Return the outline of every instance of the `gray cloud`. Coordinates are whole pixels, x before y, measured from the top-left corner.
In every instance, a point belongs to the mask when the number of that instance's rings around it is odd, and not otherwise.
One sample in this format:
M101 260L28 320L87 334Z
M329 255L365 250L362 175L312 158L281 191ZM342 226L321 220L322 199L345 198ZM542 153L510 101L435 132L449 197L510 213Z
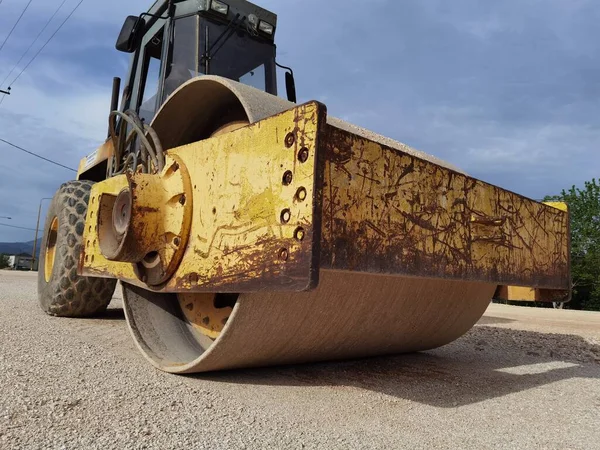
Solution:
M591 178L600 172L600 160L597 156L599 75L597 18L600 14L600 5L590 1L528 1L514 0L499 2L456 1L380 1L371 8L351 2L345 9L336 2L303 2L307 7L292 18L280 17L280 47L292 61L305 61L297 70L306 96L326 99L330 112L454 162L476 176L536 198ZM312 19L317 21L307 36L301 33ZM316 19L312 13L320 11Z

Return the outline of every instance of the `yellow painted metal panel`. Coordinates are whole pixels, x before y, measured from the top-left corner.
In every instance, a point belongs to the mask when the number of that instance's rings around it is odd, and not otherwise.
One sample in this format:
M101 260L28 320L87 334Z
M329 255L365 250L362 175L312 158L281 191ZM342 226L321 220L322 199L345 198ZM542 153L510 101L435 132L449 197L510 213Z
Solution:
M521 301L536 301L537 296L536 295L536 289L527 287L513 286L507 286L506 293L506 300Z
M328 127L325 142L326 163L323 196L322 268L345 269L378 273L399 273L416 276L452 278L561 289L569 289L569 252L568 215L564 212L470 177L335 127Z
M499 286L494 296L495 299L507 301L526 302L557 302L562 303L570 301L570 290L550 289L543 289L514 286Z
M110 194L116 196L124 189L128 188L128 183L125 176L118 176L106 180L93 186L90 195L86 220L83 238L84 246L80 255L79 267L79 273L83 275L90 276L116 278L131 280L137 280L133 265L129 263L116 263L108 260L101 254L98 236L99 208L101 195L106 194Z
M555 208L565 212L568 212L568 205L564 202L542 202L547 205Z
M161 289L170 291L235 290L253 291L265 289L303 290L316 284L316 271L313 262L313 245L318 245L319 229L314 230L315 166L319 125L325 123L324 107L316 103L309 103L266 120L222 135L170 150L168 154L179 159L188 170L192 186L191 196L194 204L188 247L175 274ZM99 245L90 244L86 248L81 267L82 274L107 276L113 274L134 284L142 285L133 272L132 265L107 261L100 252ZM97 239L98 202L91 201L84 239L93 243ZM127 184L114 178L95 185L92 194L92 199L102 192L117 195Z
M108 140L97 149L92 152L92 153L81 159L78 167L77 178L78 180L82 174L88 171L107 159L114 154L114 149L112 140Z

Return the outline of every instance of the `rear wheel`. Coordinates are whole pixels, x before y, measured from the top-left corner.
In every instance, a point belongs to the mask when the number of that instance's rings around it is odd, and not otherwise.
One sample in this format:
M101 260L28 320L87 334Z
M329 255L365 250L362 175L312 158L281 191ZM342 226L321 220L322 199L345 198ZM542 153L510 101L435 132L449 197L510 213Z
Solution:
M93 182L87 181L70 181L62 185L52 199L47 215L39 258L38 283L38 296L41 307L48 315L68 317L86 317L95 315L104 311L110 303L117 280L78 276L77 266L81 250L89 195Z

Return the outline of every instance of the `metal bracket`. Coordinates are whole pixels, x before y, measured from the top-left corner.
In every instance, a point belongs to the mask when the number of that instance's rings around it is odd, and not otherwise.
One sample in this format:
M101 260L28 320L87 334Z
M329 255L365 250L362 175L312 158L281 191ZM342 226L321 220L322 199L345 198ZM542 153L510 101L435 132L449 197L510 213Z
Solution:
M318 280L318 261L320 250L320 227L322 182L318 177L324 171L317 166L320 130L326 123L325 106L311 102L232 132L172 150L188 166L195 198L192 231L187 252L175 276L167 286L171 291L248 292L267 290L299 291L316 287Z
M319 158L319 140L326 125L326 108L317 102L311 102L234 131L170 150L166 153L189 172L190 198L193 202L191 225L185 253L172 277L161 286L148 286L137 277L130 262L108 261L100 251L95 217L103 217L99 211L101 194L118 194L126 184L113 178L95 185L91 194L84 238L86 245L80 261L80 271L83 275L116 277L135 285L165 292L220 292L299 291L314 288L318 284L321 228L323 162Z

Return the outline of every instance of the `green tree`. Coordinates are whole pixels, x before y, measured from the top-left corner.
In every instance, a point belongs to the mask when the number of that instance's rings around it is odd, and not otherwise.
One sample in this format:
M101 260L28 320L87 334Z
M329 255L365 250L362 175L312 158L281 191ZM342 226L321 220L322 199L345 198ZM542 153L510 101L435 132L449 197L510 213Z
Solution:
M0 255L0 269L3 269L8 267L9 265L9 258L7 255L1 254Z
M572 186L568 191L563 190L560 195L546 197L544 201L564 201L569 207L571 231L571 268L573 283L573 298L570 307L577 309L595 310L600 311L600 185L595 178L584 184L583 190Z

